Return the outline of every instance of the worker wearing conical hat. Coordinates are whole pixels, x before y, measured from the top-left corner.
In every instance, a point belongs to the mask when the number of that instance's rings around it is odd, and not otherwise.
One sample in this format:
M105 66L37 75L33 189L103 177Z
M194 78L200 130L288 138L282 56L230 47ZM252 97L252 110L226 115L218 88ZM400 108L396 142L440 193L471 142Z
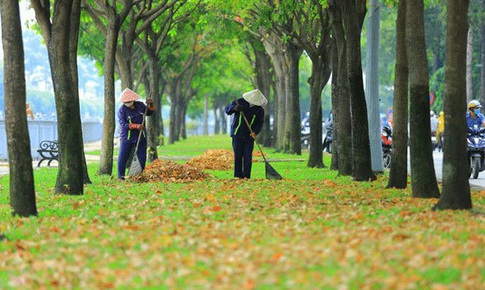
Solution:
M256 89L243 94L242 98L233 101L224 109L227 115L234 115L231 127L232 144L234 155L234 177L239 178L245 178L249 179L251 175L252 161L252 154L254 147L254 141L259 133L262 129L264 121L264 111L263 106L268 102L260 90ZM248 121L253 133L251 131L243 119L243 113Z
M146 105L142 102L136 100L140 99L140 96L130 89L127 88L122 92L120 100L123 104L118 111L118 116L120 128L120 146L118 158L118 179L123 180L125 176L127 162L131 153L134 149L138 140L139 134L141 134L137 152L136 153L142 169L144 169L146 162L146 157L147 147L145 126L143 124L144 115L146 110L146 115L149 116L153 114L156 108L151 98L147 98Z

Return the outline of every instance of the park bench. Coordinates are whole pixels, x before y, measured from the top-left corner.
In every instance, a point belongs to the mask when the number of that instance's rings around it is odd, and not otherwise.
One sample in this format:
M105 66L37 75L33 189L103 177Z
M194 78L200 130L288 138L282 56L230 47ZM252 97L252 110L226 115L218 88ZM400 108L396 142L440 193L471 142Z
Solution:
M41 164L44 160L47 161L47 166L50 166L51 162L54 160L58 161L58 145L57 140L52 141L50 140L45 140L40 143L39 148L37 151L39 153L41 158L36 167L40 167Z

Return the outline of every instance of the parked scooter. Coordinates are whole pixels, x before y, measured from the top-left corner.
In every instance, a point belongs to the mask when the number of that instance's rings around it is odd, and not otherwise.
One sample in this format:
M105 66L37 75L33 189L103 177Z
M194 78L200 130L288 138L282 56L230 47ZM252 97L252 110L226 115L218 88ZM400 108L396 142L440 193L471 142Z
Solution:
M310 130L309 126L303 126L301 130L301 147L304 148L309 149L310 143L310 139L309 141L310 135Z
M323 148L324 152L325 150L329 153L332 153L332 147L333 131L333 127L332 123L329 123L326 127L326 131L325 136L323 142Z
M480 128L476 125L468 128L467 140L468 154L470 165L470 174L474 179L478 179L479 173L485 170L485 161L484 163L485 155L485 128Z
M382 127L381 137L382 143L383 163L383 167L385 168L389 168L391 167L392 155L392 127L389 125L387 125Z

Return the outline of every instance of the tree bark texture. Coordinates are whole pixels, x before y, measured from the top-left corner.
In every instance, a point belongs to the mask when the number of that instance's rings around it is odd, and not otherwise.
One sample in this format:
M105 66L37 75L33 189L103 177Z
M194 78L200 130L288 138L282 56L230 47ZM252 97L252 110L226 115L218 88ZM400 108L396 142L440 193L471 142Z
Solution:
M347 65L347 47L346 43L342 17L343 9L342 2L334 0L329 2L330 15L332 18L332 26L335 36L338 57L337 72L333 75L337 80L333 83L332 96L333 128L333 136L336 140L335 146L332 146L334 150L332 156L337 153L339 174L346 176L352 175L353 154L352 153L352 129L350 105L349 87L349 83Z
M334 37L333 44L334 48L334 52L332 55L332 70L331 91L331 95L332 107L331 111L332 117L332 129L333 127L332 136L332 147L333 149L331 153L331 162L330 169L339 171L339 164L338 143L339 143L335 120L337 103L339 102L337 87L338 89L338 76L339 72L338 68L339 60L337 44ZM352 174L350 169L349 171L350 173L348 175ZM327 124L327 127L331 125Z
M429 86L428 65L426 53L424 26L424 5L423 0L408 0L406 3L406 46L408 59L409 71L410 107L410 141L411 163L411 174L412 196L423 198L434 198L439 197L439 191L436 178L433 160L432 151L430 121Z
M10 203L13 215L24 217L35 216L38 214L36 204L34 180L33 173L30 140L28 128L27 119L25 112L26 97L24 55L19 7L19 2L16 0L2 0L0 4L2 36L2 40L4 56L4 81L6 126L9 166Z
M116 59L115 61L117 42L117 37L120 27L120 19L116 14L114 9L108 9L108 19L107 32L105 38L105 44L104 73L104 105L103 128L103 133L101 147L100 163L98 171L98 175L106 174L107 175L112 175L114 152L114 137L116 125L116 114L117 110L116 106L115 83L115 69Z
M162 117L161 114L161 110L162 104L161 99L161 95L159 95L160 88L159 86L161 75L158 63L158 59L155 54L151 54L149 58L150 76L149 80L150 84L150 92L148 97L151 97L157 109L151 116L146 119L147 125L147 161L152 162L158 158L158 154L157 149L160 144L159 139L161 132L160 125Z
M485 58L485 20L483 20L481 30L481 55L482 65L481 69L480 86L480 96L479 96L481 104L485 104L485 64L484 66ZM483 0L483 7L485 7L485 0Z
M78 66L77 61L78 53L79 33L81 18L81 0L73 0L71 15L70 25L69 44L69 51L71 72L72 72L73 85L75 89L73 98L77 100L80 107L79 95ZM91 183L88 172L85 154L82 154L82 162L84 174L84 183L87 184ZM84 152L84 143L83 136L81 133L79 141L82 147L82 152ZM80 117L80 111L79 114Z
M466 55L466 99L469 103L470 100L475 99L473 89L473 77L472 73L473 65L473 30L474 29L470 28L467 32L468 36L467 38Z
M309 79L311 101L310 106L310 148L308 164L309 167L325 167L323 162L322 133L322 91L329 79L332 71L332 67L333 55L336 55L335 47L331 37L331 30L330 17L327 9L324 9L320 3L316 3L315 7L319 13L318 21L313 26L319 29L310 32L310 35L304 35L300 41L301 45L305 50L312 61L312 73ZM311 34L318 34L317 41L313 40L316 38Z
M467 33L468 25L467 20L469 0L447 0L448 11L447 20L446 45L446 70L444 110L445 114L445 136L453 136L453 138L445 138L445 143L443 153L443 192L438 203L434 207L434 209L472 209L472 204L469 183L469 164L463 161L467 159L466 133L467 131L465 118L466 110L466 81L465 76L467 64L466 56L467 46Z
M284 55L284 63L287 67L288 74L284 75L286 79L285 83L286 101L287 107L285 113L285 124L284 131L285 129L284 150L285 153L301 155L301 126L299 96L299 60L303 51L300 47L299 47L289 42L285 44Z
M406 45L406 1L399 1L396 28L396 56L393 105L393 141L392 164L389 175L388 188L398 188L402 189L407 187L408 169L407 158L408 134L408 80L409 74L407 62Z
M277 151L284 151L285 122L286 100L286 93L285 84L286 80L284 76L289 73L284 63L283 50L283 41L273 34L267 34L263 32L260 33L265 36L262 41L266 51L270 57L272 62L275 74L275 113L273 130L275 130L275 147Z
M365 97L362 73L361 50L360 37L362 29L362 24L365 13L365 1L344 0L343 3L343 17L344 28L347 45L347 49L346 53L348 74L352 125L353 170L352 175L355 181L367 181L376 179L371 166L371 159L368 124L367 107Z
M379 106L379 42L380 20L380 7L379 0L369 0L369 15L367 21L367 31L366 68L365 92L369 125L369 137L371 153L371 158L372 170L378 172L383 172L384 169L383 164L382 141L381 136L381 122Z
M85 162L83 149L79 99L78 97L75 76L71 70L72 65L71 60L76 51L70 51L72 38L71 33L77 31L73 29L71 21L73 16L73 10L77 9L74 4L79 5L79 2L71 2L55 1L53 11L52 24L50 18L50 5L45 5L46 1L41 4L39 0L32 0L31 4L34 8L37 21L41 27L47 47L48 54L54 88L58 128L59 165L56 183L56 193L75 195L82 195L85 173Z
M255 57L256 79L257 86L258 88L268 100L268 104L264 108L265 112L263 128L261 132L258 136L258 139L263 146L270 147L271 145L272 134L270 128L270 124L271 100L270 96L273 80L273 76L271 66L271 60L258 40L252 38L251 43ZM274 104L274 97L273 102Z

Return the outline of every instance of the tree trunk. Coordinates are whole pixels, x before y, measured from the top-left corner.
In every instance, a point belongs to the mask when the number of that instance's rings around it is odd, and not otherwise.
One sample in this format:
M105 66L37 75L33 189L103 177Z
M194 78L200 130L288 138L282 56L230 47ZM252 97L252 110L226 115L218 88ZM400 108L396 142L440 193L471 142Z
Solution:
M261 132L258 136L258 140L261 140L261 145L268 147L272 146L271 141L272 137L270 127L271 106L270 97L271 88L273 81L271 70L271 61L264 49L259 42L259 40L251 39L251 43L255 55L256 77L256 82L259 89L268 100L268 104L264 106L265 113L264 120L264 124Z
M5 105L6 128L8 151L10 184L10 203L13 215L24 217L35 216L38 214L36 204L34 180L33 174L30 141L26 114L25 113L26 96L25 79L24 56L19 8L19 2L16 0L4 0L0 2L2 38L4 57L4 83Z
M469 28L467 33L468 33L467 43L466 50L466 99L469 103L472 99L475 99L473 91L473 77L472 73L473 65L473 29Z
M276 137L274 145L277 151L282 151L284 146L285 128L286 95L285 90L285 75L288 72L283 69L285 69L283 53L283 45L281 39L272 34L268 35L264 34L265 36L262 41L265 48L272 61L275 74L275 109L273 129Z
M158 158L158 154L157 149L160 144L159 143L160 128L159 125L161 122L161 95L159 95L159 88L160 72L158 62L158 58L153 54L149 53L149 60L150 76L149 80L150 86L150 95L157 109L152 115L146 118L147 128L147 161L152 162Z
M50 6L37 0L32 0L31 4L34 8L37 21L41 27L47 47L54 89L58 127L59 166L56 184L56 192L65 194L76 195L82 195L85 172L84 156L82 140L82 130L80 114L79 101L76 84L71 69L71 38L70 33L74 30L71 24L71 18L74 7L72 2L56 2L54 8L52 24L48 18L51 12Z
M72 6L70 25L69 44L69 59L73 82L73 87L75 88L73 98L77 100L79 108L80 107L79 94L78 67L77 63L78 51L79 34L81 11L81 0L74 0ZM82 162L84 174L84 183L87 184L91 183L88 172L86 160L84 152L84 144L83 135L81 134L78 141L82 147L82 158L83 162ZM81 125L82 127L82 120ZM80 111L79 114L80 117Z
M301 48L290 43L286 43L284 51L284 57L287 73L285 76L286 80L285 85L286 99L285 124L284 131L285 129L284 150L285 153L301 155L301 128L299 96L299 60L303 51Z
M381 131L381 122L379 108L379 77L378 73L379 63L379 43L380 15L379 0L371 0L369 5L370 11L367 23L367 39L366 62L366 100L368 107L369 133L369 137L371 153L371 157L372 171L381 172L384 170L383 161Z
M434 198L439 197L439 191L437 183L433 161L432 151L430 121L429 86L429 78L427 69L422 69L428 67L426 52L424 28L424 4L422 0L408 0L406 9L406 46L408 59L409 71L410 103L410 136L412 197L429 198Z
M392 164L389 176L388 188L407 188L407 183L408 172L407 165L408 123L408 78L409 74L407 62L406 45L406 1L399 1L396 28L396 56L393 105L393 141Z
M322 134L322 105L321 96L325 79L323 74L325 71L325 65L318 62L318 58L314 61L312 61L312 74L308 81L310 85L310 95L311 99L310 104L310 149L307 167L324 168L323 157Z
M484 19L482 24L481 31L481 56L482 64L481 68L480 87L480 102L481 104L485 104L485 65L483 64L485 61L485 21ZM485 7L485 0L483 0L483 7Z
M209 95L207 92L204 96L204 111L203 128L203 135L207 135L209 134L208 127L208 120L209 102Z
M105 38L105 56L103 65L104 71L104 105L103 128L103 133L101 145L100 166L99 164L98 175L106 174L107 175L111 175L113 170L114 142L114 136L116 125L115 113L116 109L115 104L115 59L117 40L120 24L120 20L112 10L109 10L108 17L107 32Z
M331 94L332 108L331 112L332 116L332 129L333 127L332 136L332 147L333 149L331 153L332 155L330 169L335 170L339 170L339 165L338 142L339 144L338 135L338 130L336 130L337 125L335 121L336 111L337 105L339 101L339 93L337 89L339 84L338 85L339 66L338 68L339 62L339 57L337 43L335 37L333 41L334 48L334 52L332 55L332 75ZM350 169L349 171L350 173L348 175L352 174ZM327 128L330 124L326 124Z
M330 15L332 18L332 26L335 36L338 57L337 72L334 77L337 79L334 84L332 92L333 112L333 135L336 141L332 155L337 154L338 168L340 175L348 176L352 174L352 166L353 162L352 151L352 124L349 116L351 115L350 108L349 85L347 66L347 60L346 56L347 47L345 39L342 16L342 1L329 1L330 7Z
M448 9L447 22L446 45L445 98L444 102L445 122L445 136L453 136L453 138L445 138L445 143L443 153L443 192L438 203L432 208L437 209L450 209L459 210L472 208L472 204L469 183L469 167L467 162L463 161L467 159L467 150L466 143L462 141L466 139L465 105L466 101L465 93L466 93L465 87L466 83L465 76L467 64L466 58L467 42L467 33L468 25L467 20L469 0L448 0L447 5ZM456 121L461 119L461 123Z
M365 181L374 180L377 178L372 171L367 112L367 107L364 90L362 73L360 37L362 28L361 24L365 15L365 1L359 1L356 3L352 0L343 1L344 8L343 10L344 28L347 45L347 49L346 53L348 74L352 125L353 171L352 175L355 181Z

